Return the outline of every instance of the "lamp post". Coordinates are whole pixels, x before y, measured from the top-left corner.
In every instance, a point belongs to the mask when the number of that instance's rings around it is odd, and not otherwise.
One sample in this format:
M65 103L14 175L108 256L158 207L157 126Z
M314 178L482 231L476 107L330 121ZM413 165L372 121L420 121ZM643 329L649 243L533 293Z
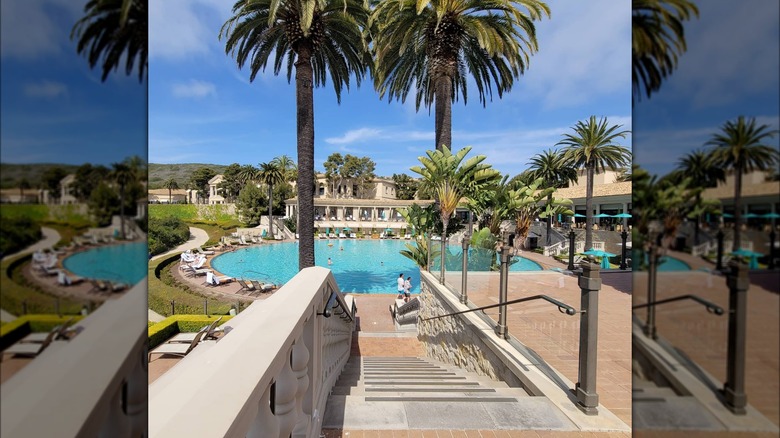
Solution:
M628 234L626 230L624 229L621 234L622 244L621 258L620 269L622 270L626 270L627 268L626 260L627 246L626 248L627 242L627 238Z

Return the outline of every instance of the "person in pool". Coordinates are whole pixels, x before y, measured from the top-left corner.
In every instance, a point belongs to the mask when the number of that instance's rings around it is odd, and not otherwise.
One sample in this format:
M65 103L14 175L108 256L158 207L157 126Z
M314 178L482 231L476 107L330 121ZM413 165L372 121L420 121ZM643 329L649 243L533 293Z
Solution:
M328 265L332 265L333 264L331 259L329 256L328 261Z

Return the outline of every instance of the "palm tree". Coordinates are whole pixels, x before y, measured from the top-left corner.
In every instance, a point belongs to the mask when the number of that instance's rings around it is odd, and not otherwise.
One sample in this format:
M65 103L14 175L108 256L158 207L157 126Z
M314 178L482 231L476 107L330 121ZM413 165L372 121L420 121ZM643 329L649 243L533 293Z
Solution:
M295 181L297 174L297 165L293 159L286 155L282 155L274 158L271 162L281 169L284 175L285 181Z
M173 203L172 202L172 190L176 190L180 188L177 182L174 178L169 178L163 183L163 187L168 189L169 193L169 204Z
M742 216L741 205L742 177L744 173L759 170L763 171L774 168L780 160L777 149L762 143L766 139L774 137L779 131L770 129L767 125L756 126L756 119L739 116L736 121L727 121L721 127L721 132L715 134L704 144L713 146L712 159L714 164L724 169L732 170L735 178L734 213L735 234L734 232L733 251L737 251L741 247L740 228Z
M130 75L137 67L139 81L143 81L147 71L148 39L147 0L89 0L84 7L85 16L76 23L71 32L71 39L78 38L77 53L86 55L91 69L101 63L102 73L101 81L105 81L112 70L118 70L123 62L125 67L125 74Z
M30 183L26 178L22 178L19 183L20 197L19 203L24 203L24 190L31 188L31 184Z
M563 155L549 148L548 150L534 156L529 162L532 179L542 178L542 185L546 188L562 188L567 186L569 182L575 183L578 179L577 170L565 159ZM551 243L552 216L547 216L547 223L546 244L548 247ZM548 206L552 201L552 192L548 194L547 202Z
M677 182L681 182L684 178L689 178L691 182L691 187L697 187L702 189L715 186L717 182L725 180L725 173L722 168L714 164L711 156L702 150L695 150L679 158L676 170L676 178ZM699 244L699 234L701 214L695 214L694 245ZM702 204L701 193L700 189L695 196L695 206L699 206Z
M453 155L447 147L441 150L427 151L427 157L418 157L423 166L414 166L410 170L422 176L421 185L424 189L435 193L440 212L443 228L441 239L441 281L444 282L444 269L447 228L451 217L462 198L467 200L476 194L496 184L501 178L500 173L487 164L482 162L487 158L483 155L476 156L462 162L472 147L465 147Z
M126 239L126 235L124 222L125 220L124 216L125 202L125 187L135 180L136 176L132 169L127 164L121 163L115 163L111 165L113 166L112 175L113 179L119 184L120 204L120 216L121 236L123 240Z
M697 7L690 0L632 0L632 70L633 98L641 98L643 88L647 97L659 90L662 82L676 68L678 57L686 51L686 45L683 22L699 15Z
M273 217L272 213L273 199L273 186L284 182L284 174L282 169L272 163L260 163L258 176L260 181L267 185L268 189L268 206L269 228L269 234L270 238L274 239L273 228Z
M608 126L608 121L606 117L597 120L595 116L591 116L587 122L578 121L573 128L574 134L564 134L564 139L556 144L566 145L562 152L574 168L585 168L587 181L586 188L586 231L585 250L592 247L592 210L594 175L607 169L618 169L624 167L630 162L631 156L629 150L622 146L614 143L615 138L624 138L629 131L616 131L623 125L616 125Z
M451 105L461 93L466 104L468 79L475 81L482 106L492 99L494 86L499 97L511 90L514 80L526 70L530 55L538 50L534 21L551 14L547 4L537 0L464 0L442 1L420 0L386 0L378 4L372 14L370 23L375 57L374 84L381 97L405 101L410 91L414 89L417 110L422 102L427 109L435 102L435 149L452 148L451 117Z
M226 52L234 55L240 69L249 61L250 69L250 82L254 80L258 72L265 68L272 53L274 74L278 74L285 65L289 82L295 70L296 97L298 178L297 189L300 242L299 249L299 269L314 266L314 216L313 187L311 183L314 179L314 107L313 86L323 86L329 73L339 103L343 86L349 88L350 80L354 76L355 83L359 86L367 68L365 61L365 44L361 27L367 22L369 12L362 0L298 0L283 2L273 0L239 1L234 4L232 17L222 27L219 38L226 37Z

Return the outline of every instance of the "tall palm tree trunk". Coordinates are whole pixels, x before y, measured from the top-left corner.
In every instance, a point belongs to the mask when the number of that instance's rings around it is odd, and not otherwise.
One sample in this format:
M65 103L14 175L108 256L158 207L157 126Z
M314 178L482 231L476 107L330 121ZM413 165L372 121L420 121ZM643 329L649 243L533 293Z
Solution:
M314 164L314 124L313 71L311 61L311 48L302 43L298 51L298 58L295 63L296 71L296 101L297 123L297 150L299 167L297 185L299 209L298 215L299 241L299 269L315 266L314 243L314 217L313 188L312 184Z
M452 81L450 77L446 75L441 75L436 79L435 88L435 146L437 150L441 150L445 147L452 150L452 138L451 125L452 113L451 109L452 89Z
M595 168L592 164L588 164L587 169L586 199L586 216L585 249L587 252L592 246L592 231L593 219L592 215L593 191L593 183Z
M268 206L269 228L269 235L271 239L274 239L273 228L272 205L272 190L273 186L270 184L268 184Z
M123 240L126 240L124 211L125 207L125 188L123 183L120 187L120 219L121 235Z
M695 222L694 227L695 225L694 234L694 241L692 246L694 246L698 245L699 241L700 222L701 218L701 214L697 214L695 218ZM696 194L696 204L698 207L701 203L701 198L700 194Z
M551 242L551 234L552 222L553 218L551 214L550 216L547 217L546 243L546 246L550 246ZM552 201L552 195L548 195L547 200L547 205L549 206Z
M172 189L169 188L169 204L173 203L172 202Z
M735 208L734 215L734 233L733 246L732 250L736 251L741 248L741 235L742 213L741 191L742 183L742 169L740 165L735 168L735 189L734 204Z

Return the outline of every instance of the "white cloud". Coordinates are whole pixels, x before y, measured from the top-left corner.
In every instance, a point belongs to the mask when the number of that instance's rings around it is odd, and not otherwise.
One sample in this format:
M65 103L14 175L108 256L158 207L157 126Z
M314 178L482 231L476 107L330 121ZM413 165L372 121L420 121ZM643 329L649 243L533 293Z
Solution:
M214 84L209 82L195 80L193 79L186 83L177 83L172 85L172 92L173 96L181 98L202 98L208 96L216 96L216 88Z
M539 44L539 51L531 57L528 70L515 86L519 89L521 98L540 103L546 109L572 107L586 103L604 94L624 93L630 103L631 70L630 66L631 34L630 3L600 0L584 2L549 1L552 18L541 21L537 26L537 40Z
M169 60L182 60L196 56L209 55L211 46L217 48L218 42L219 24L215 25L216 20L209 20L216 12L221 17L230 10L229 2L218 4L208 1L175 0L149 1L149 58L163 58ZM196 10L204 7L208 9L209 14L201 14Z
M56 97L67 95L68 90L66 85L58 82L45 81L34 83L28 83L24 85L24 92L28 97L37 98L58 98Z
M382 130L373 128L362 128L348 131L340 137L334 137L326 138L325 142L329 144L346 144L365 141L378 138L382 134Z
M47 14L45 5L41 2L29 1L3 1L0 5L1 28L2 35L1 42L1 52L3 57L7 56L30 59L45 55L50 55L59 51L59 41L62 36L54 23Z

